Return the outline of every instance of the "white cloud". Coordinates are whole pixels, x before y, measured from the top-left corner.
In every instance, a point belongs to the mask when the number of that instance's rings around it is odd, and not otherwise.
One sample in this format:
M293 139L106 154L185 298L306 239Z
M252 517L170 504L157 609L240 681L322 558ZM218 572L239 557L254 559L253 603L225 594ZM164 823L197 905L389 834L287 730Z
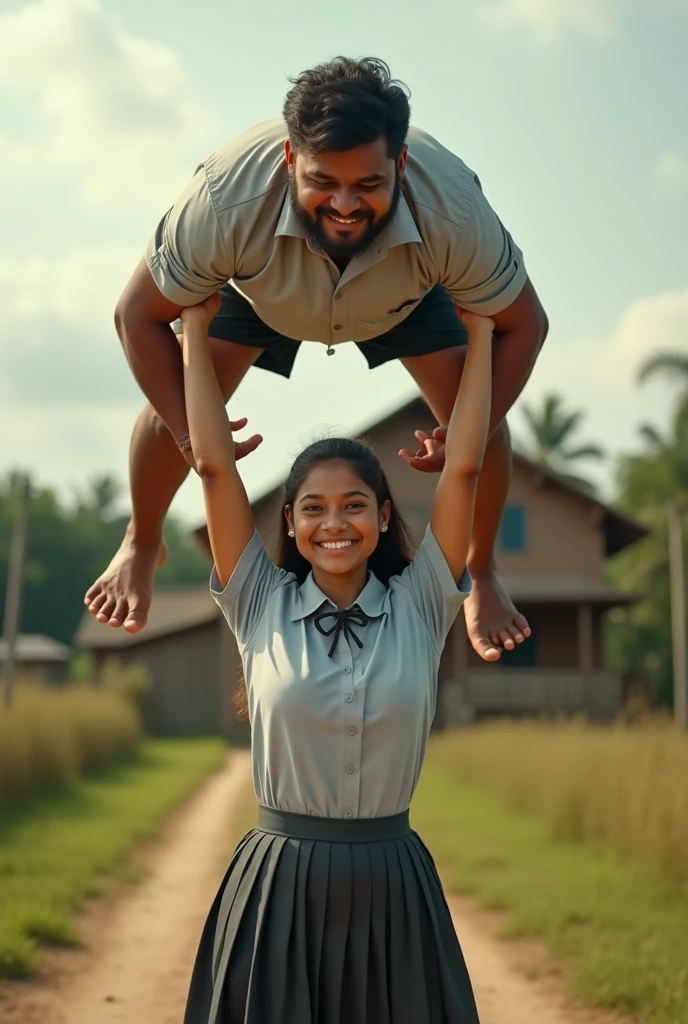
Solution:
M6 172L45 175L59 170L79 177L86 201L103 205L125 195L127 204L148 201L152 194L171 197L194 169L190 161L181 170L178 155L203 144L210 126L210 117L197 98L177 53L169 47L130 35L103 8L99 0L39 0L18 10L0 15L0 90L35 96L44 122L34 137L0 137L0 164Z
M635 301L620 318L608 337L590 336L570 341L556 341L556 324L524 393L524 401L536 406L549 391L564 395L568 407L584 409L586 414L581 429L580 440L600 443L612 457L638 449L637 428L642 422L651 422L663 430L667 430L675 404L673 399L678 393L669 382L657 379L640 386L636 383L639 367L657 351L680 351L688 353L688 287ZM609 476L609 465L598 471L592 462L584 468L592 476L596 476L607 492L613 483ZM517 408L513 420L516 436L523 433L523 423Z
M572 33L595 39L606 38L613 33L618 0L496 0L480 7L479 14L482 19L498 28L523 27L533 32L539 41L548 42L561 35Z
M124 358L115 333L113 315L115 304L141 253L134 248L87 246L76 249L55 260L39 257L22 260L0 260L0 307L3 311L3 329L0 333L0 404L17 411L25 406L56 407L89 403L96 394L103 406L132 398L133 387L125 370Z
M688 161L674 152L668 151L661 156L655 167L655 181L662 191L672 193L688 189Z
M108 246L90 245L76 248L53 260L39 256L23 260L0 259L0 304L5 322L9 318L17 323L61 321L66 324L97 327L105 322L110 326L115 303L142 252L130 246ZM0 348L10 343L5 334L4 341L0 340Z

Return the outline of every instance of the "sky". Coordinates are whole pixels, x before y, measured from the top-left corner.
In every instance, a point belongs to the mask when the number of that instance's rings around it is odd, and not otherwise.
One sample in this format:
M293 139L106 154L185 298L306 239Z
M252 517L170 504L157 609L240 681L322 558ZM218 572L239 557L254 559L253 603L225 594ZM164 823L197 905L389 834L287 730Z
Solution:
M325 8L300 0L194 0L194 4L156 0L0 0L0 448L0 474L17 467L67 496L97 474L110 473L126 481L129 434L142 401L112 326L114 305L158 221L206 154L252 124L279 114L290 76L337 54L382 57L411 90L412 119L475 169L489 200L525 254L527 268L550 318L550 335L533 374L510 419L515 437L523 436L522 402L536 406L552 391L585 414L579 440L601 442L610 457L590 474L611 496L617 457L638 447L637 426L646 421L666 430L676 396L671 380L636 386L637 368L656 350L688 351L688 60L688 0L426 0L422 3L357 0ZM290 382L254 368L228 407L233 418L243 414L266 441L242 466L249 493L256 495L281 478L299 447L324 430L357 431L414 395L414 384L399 363L370 371L354 345L339 346L331 359L320 345L305 344ZM190 525L203 518L198 478L189 477L172 507Z

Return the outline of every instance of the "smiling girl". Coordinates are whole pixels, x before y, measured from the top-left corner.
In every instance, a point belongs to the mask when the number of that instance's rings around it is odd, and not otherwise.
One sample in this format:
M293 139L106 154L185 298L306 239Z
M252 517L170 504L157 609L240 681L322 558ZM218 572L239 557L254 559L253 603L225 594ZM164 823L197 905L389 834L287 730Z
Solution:
M428 530L414 557L377 456L363 443L339 437L314 443L298 456L286 482L278 559L270 560L254 527L251 508L235 463L233 438L210 355L207 328L217 310L217 297L184 311L184 375L189 432L197 471L202 481L214 565L210 588L237 640L243 663L252 736L253 781L259 805L258 824L238 845L208 918L197 955L184 1024L478 1024L478 1014L461 950L431 856L409 824L409 805L421 770L435 708L438 668L445 640L471 585L465 566L473 522L476 485L487 440L491 393L492 321L464 313L469 339L466 366L447 434L445 465L436 490Z

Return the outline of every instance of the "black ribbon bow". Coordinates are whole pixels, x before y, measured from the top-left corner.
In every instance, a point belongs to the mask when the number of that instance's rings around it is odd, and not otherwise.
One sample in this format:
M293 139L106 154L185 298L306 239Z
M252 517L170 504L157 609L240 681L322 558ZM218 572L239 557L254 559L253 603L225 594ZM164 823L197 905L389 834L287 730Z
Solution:
M324 637L334 636L328 655L332 659L341 633L353 640L361 650L363 646L362 641L352 630L351 624L362 627L368 625L369 619L357 604L348 609L324 612L316 616L314 620L315 626ZM323 625L325 619L335 619L334 624L327 628Z

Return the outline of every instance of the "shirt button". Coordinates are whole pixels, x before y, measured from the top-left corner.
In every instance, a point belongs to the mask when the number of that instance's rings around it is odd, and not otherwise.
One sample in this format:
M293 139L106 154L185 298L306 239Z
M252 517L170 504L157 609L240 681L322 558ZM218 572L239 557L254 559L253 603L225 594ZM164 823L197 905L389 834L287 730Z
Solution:
M345 699L345 701L349 703L353 701L353 698L354 700L353 694L346 694Z
M356 730L354 727L350 727L348 730L349 735L353 736L354 735L356 734Z
M347 665L344 669L344 673L346 674L350 674L351 672L351 668L348 666Z
M335 295L335 299L338 300L340 300L342 296L342 294L339 290Z
M335 324L333 329L337 331L342 329L342 325L340 324Z
M345 809L344 816L346 818L351 818L352 816L352 811L348 809L346 811Z
M346 773L350 775L354 773L354 767L350 765L349 764L346 768Z

